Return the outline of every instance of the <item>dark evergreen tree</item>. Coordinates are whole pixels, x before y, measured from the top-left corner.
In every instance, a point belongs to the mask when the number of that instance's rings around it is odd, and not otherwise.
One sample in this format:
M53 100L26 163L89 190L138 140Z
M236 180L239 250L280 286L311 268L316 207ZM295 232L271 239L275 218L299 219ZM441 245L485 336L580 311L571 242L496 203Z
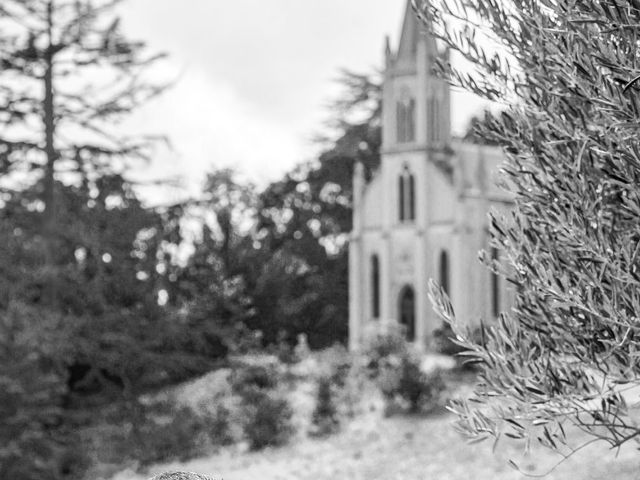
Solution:
M158 286L157 257L164 247L159 216L142 206L124 175L131 160L148 157L153 139L120 135L114 126L137 107L162 91L163 87L145 82L144 71L162 56L147 54L143 44L125 39L114 12L119 0L4 0L0 6L0 198L0 360L3 396L0 420L0 477L5 478L56 478L70 467L63 462L67 430L60 408L71 387L97 389L113 386L119 397L133 399L142 386L180 366L180 362L164 362L161 346L173 343L166 314L157 302Z
M56 211L56 178L70 178L91 184L106 173L122 173L127 160L148 156L150 144L150 138L136 138L118 133L112 126L137 107L162 91L163 87L145 82L144 71L162 56L148 54L143 43L128 40L122 34L118 18L112 13L121 0L5 0L0 7L0 76L3 80L0 90L0 163L2 173L10 177L13 172L34 172L41 182L40 201L44 208L42 219L42 232L48 243L48 255L55 253Z

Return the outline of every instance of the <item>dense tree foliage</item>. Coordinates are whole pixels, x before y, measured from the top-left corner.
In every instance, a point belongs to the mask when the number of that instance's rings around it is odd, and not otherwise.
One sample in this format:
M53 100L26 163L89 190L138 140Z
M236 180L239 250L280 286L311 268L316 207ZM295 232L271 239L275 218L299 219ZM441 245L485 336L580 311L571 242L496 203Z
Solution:
M193 335L191 349L213 357L219 357L242 347L248 339L246 322L253 314L251 279L255 276L263 260L261 251L256 247L253 237L258 192L252 184L242 182L233 170L223 169L208 175L204 183L201 198L189 201L182 205L176 219L190 224L193 238L193 250L182 264L169 264L170 273L166 283L170 296L170 303L186 312L186 327L199 335Z
M302 165L279 181L272 184L260 195L257 234L260 248L269 253L255 282L255 300L256 315L251 322L252 327L263 330L268 341L273 342L279 334L292 342L300 332L308 335L311 347L320 347L346 340L348 320L348 264L346 244L351 227L353 167L358 160L365 165L368 176L372 175L380 161L381 131L380 127L381 97L380 83L375 76L343 72L340 82L345 87L342 96L330 106L333 115L328 124L330 135L321 139L324 148L317 161Z
M81 472L83 446L79 443L80 413L114 404L136 436L136 416L144 412L139 399L144 391L212 369L227 353L284 341L291 343L304 332L314 347L346 340L347 312L347 235L351 228L351 179L354 161L363 161L371 175L380 160L380 85L369 76L344 73L345 95L331 107L336 111L319 160L304 165L262 191L239 180L231 170L220 170L208 176L200 198L161 208L144 207L126 174L132 160L148 158L153 139L120 135L113 125L164 88L144 82L144 71L162 56L146 54L145 45L124 39L113 11L120 1L40 0L9 0L0 6L0 175L0 363L2 370L0 401L0 478L59 478Z
M124 39L113 11L119 1L7 0L0 5L0 197L0 332L3 399L0 420L0 478L55 478L74 469L64 460L67 452L81 452L70 424L69 407L76 405L77 394L94 392L133 406L142 387L165 381L195 366L180 345L183 336L178 322L169 321L168 310L157 303L162 279L157 267L167 245L161 215L142 206L124 175L130 160L146 157L151 139L119 135L113 125L163 88L145 82L143 72L161 56L147 54L143 44Z
M44 209L42 221L45 239L56 234L56 179L62 177L91 183L105 174L122 173L127 160L147 155L151 139L118 134L113 125L137 107L162 91L163 87L145 82L144 71L162 56L148 54L143 43L130 41L122 35L118 18L112 13L120 0L81 1L77 0L5 0L0 8L0 58L3 83L0 89L0 171L11 180L17 172L27 175L32 172L39 173L42 189L39 199ZM49 245L48 253L55 251L55 245Z
M639 265L640 159L638 136L640 109L637 76L640 5L633 1L452 0L417 6L441 40L472 64L474 71L460 71L441 65L452 81L488 99L504 102L506 110L482 125L482 135L503 145L509 159L504 167L504 181L516 200L512 216L492 219L493 244L501 249L507 265L491 265L504 273L516 289L516 308L502 315L497 324L485 327L481 344L473 344L460 326L456 327L462 342L473 351L472 358L482 364L482 381L474 397L478 404L454 404L464 430L477 437L507 435L540 441L565 453L574 447L562 425L572 424L615 447L640 436L640 429L628 417L624 391L640 383L640 367L637 354L640 329ZM433 288L435 300L442 315L451 319L454 315L446 299Z

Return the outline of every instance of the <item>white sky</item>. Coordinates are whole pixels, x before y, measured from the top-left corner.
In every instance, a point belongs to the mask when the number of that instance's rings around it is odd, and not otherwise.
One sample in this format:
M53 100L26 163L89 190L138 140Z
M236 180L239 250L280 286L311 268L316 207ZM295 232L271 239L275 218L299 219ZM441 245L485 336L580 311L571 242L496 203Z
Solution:
M397 44L405 0L127 0L122 9L123 25L130 37L147 41L152 51L166 51L170 56L161 71L179 79L174 87L138 114L127 127L137 131L141 125L146 132L167 134L174 150L161 149L145 177L157 178L173 175L183 176L188 187L193 193L207 172L217 167L233 166L250 179L261 184L280 177L297 163L312 158L316 150L311 140L329 114L324 105L339 92L335 83L340 67L362 73L381 66L384 36L389 33L393 45ZM454 130L461 130L470 116L480 111L480 104L454 94Z

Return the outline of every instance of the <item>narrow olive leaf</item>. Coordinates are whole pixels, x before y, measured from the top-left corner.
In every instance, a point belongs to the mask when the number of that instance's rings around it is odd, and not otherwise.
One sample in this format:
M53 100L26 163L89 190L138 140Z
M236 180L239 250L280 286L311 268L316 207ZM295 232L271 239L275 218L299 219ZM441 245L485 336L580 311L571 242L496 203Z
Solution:
M509 418L506 418L505 421L516 427L516 428L520 430L524 430L526 428L513 419Z
M495 453L501 436L499 432L495 437L494 444L493 442L492 448L492 452Z
M474 444L482 442L487 440L490 437L487 435L483 436L477 436L469 439L467 443L470 444Z
M640 79L640 75L637 75L637 76L628 82L627 82L623 88L623 92L626 93L627 90Z

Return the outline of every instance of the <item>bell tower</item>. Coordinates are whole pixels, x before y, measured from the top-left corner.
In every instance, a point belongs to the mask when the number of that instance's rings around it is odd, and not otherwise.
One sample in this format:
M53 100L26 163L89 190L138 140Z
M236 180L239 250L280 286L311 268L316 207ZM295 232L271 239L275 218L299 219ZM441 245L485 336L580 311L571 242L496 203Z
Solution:
M450 122L450 95L448 83L435 76L433 71L436 60L440 57L447 61L448 52L439 52L435 40L417 18L411 6L411 0L407 0L401 35L397 50L393 51L387 36L385 44L385 69L383 93L384 98L383 127L383 140L386 151L395 151L420 150L425 147L430 150L439 150L451 142Z
M447 195L451 188L449 180L436 167L439 158L447 159L449 154L450 134L449 88L447 83L435 75L434 68L438 56L444 55L412 9L411 0L407 0L399 43L394 49L387 38L385 42L385 69L383 83L382 135L381 166L372 181L363 188L360 173L354 176L354 227L350 242L350 340L352 348L361 343L367 328L381 327L385 322L401 324L408 338L423 350L429 348L433 330L438 326L428 299L427 285L437 263L431 231L437 223L436 229L449 229L450 217L442 217L442 210L432 199L452 203Z
M370 180L365 180L361 166L355 169L353 193L354 222L349 244L350 284L349 342L352 349L358 349L367 337L367 330L378 331L387 325L400 324L408 340L423 351L435 348L433 331L441 326L441 321L433 311L428 296L428 282L432 277L446 290L460 318L471 321L480 317L491 318L510 302L508 294L477 260L477 252L487 246L487 213L489 208L508 209L512 199L495 185L496 174L504 157L499 148L468 144L451 138L450 88L446 82L435 75L436 61L448 61L448 52L442 50L413 11L411 0L406 0L401 36L395 49L386 39L383 91L381 165Z

